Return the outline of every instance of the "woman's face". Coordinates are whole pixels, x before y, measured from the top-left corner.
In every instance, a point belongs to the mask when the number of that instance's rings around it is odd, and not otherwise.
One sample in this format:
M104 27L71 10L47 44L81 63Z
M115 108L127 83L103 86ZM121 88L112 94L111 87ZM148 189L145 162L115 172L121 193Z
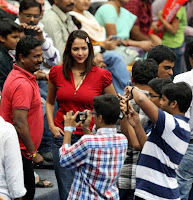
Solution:
M76 38L72 44L71 49L71 54L74 59L75 62L79 64L83 64L86 60L88 58L89 52L88 44L87 43L84 39Z
M83 12L82 11L90 9L89 8L91 3L90 0L76 0L74 3L75 9L76 7L79 11Z

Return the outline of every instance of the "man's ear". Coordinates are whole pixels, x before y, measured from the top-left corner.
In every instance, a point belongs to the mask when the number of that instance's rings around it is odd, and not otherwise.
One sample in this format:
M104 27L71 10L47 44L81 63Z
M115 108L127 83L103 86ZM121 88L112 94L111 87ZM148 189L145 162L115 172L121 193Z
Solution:
M19 54L19 59L22 64L24 62L24 58L22 54Z
M172 109L175 109L178 105L177 101L175 100L171 102L170 105Z
M104 120L103 119L102 115L100 115L99 114L98 119L100 123Z
M4 43L6 40L6 38L0 35L0 43Z

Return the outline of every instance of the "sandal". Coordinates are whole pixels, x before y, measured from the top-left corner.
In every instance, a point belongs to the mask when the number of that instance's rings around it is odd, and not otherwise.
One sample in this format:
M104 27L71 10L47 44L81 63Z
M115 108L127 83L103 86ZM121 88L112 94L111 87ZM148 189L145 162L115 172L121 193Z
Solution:
M53 184L49 181L48 181L45 179L41 179L36 183L36 187L45 188L49 188L53 187ZM47 183L49 184L46 184Z

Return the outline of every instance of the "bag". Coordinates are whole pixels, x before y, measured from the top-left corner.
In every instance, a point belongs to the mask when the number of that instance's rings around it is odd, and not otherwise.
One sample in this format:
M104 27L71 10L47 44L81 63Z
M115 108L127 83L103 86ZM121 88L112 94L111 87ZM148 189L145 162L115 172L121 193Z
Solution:
M133 48L136 48L134 47L130 47L120 46L115 49L113 50L120 52L123 57L127 65L130 65L135 61L136 57L140 56L139 55L139 52Z

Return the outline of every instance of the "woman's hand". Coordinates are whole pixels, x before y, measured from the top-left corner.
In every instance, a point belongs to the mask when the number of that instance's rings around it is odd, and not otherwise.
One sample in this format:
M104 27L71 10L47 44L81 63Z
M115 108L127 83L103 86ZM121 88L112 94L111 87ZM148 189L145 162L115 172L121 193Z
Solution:
M52 126L51 128L50 126L50 130L52 133L54 138L58 138L61 137L61 134L64 135L64 133L62 129L58 127L54 126Z

